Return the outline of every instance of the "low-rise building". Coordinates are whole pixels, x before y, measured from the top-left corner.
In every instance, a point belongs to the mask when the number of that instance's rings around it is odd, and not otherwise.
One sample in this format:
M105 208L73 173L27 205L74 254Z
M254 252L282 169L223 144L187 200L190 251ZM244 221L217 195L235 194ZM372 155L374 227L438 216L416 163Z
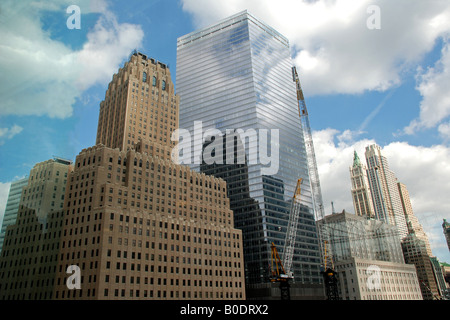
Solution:
M396 227L375 219L370 219L344 212L327 216L318 222L321 228L328 231L330 249L333 253L333 267L337 274L339 295L341 300L423 300L416 271L414 265L405 263L399 238L398 231Z

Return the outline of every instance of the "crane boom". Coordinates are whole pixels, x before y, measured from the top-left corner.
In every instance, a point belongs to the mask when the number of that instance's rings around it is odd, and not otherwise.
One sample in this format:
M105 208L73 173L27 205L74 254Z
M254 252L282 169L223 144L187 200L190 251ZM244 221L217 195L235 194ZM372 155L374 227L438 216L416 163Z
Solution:
M290 286L289 282L291 278L286 274L283 264L276 248L275 244L272 241L271 248L271 262L272 260L271 269L271 282L277 282L280 284L281 300L290 300Z
M296 187L292 201L289 220L287 228L286 237L283 252L283 263L287 275L293 278L292 266L295 244L297 229L297 225L300 213L300 202L301 188L302 178L298 179Z
M315 209L315 216L316 220L321 220L324 216L324 212L322 195L320 186L320 182L314 148L309 119L308 113L303 93L298 75L295 67L293 67L293 78L296 85L297 93L297 97L299 104L299 113L302 124L306 150L310 181Z
M304 136L310 182L314 209L315 220L317 221L322 220L325 216L318 169L314 148L308 112L296 67L292 68L293 81L296 83L297 97L300 117ZM331 256L331 250L325 250L324 246L325 241L329 241L329 236L324 222L318 231L320 248L322 253L322 258L325 260L332 261ZM328 257L324 256L328 254Z

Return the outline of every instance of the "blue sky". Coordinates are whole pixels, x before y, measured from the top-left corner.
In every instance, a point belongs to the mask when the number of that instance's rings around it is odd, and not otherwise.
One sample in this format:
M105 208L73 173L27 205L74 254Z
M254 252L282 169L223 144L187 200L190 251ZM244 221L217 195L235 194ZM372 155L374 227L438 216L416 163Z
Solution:
M363 160L364 147L372 142L380 145L398 179L408 186L415 213L429 235L434 254L442 261L450 262L450 256L441 228L443 218L450 219L450 205L447 200L450 193L450 47L448 37L450 33L450 2L443 0L361 0L311 1L289 0L231 0L223 1L201 0L141 0L23 1L4 0L0 5L0 141L0 220L3 214L10 182L27 175L34 164L56 156L72 159L84 148L95 144L99 106L113 73L125 62L134 48L169 65L174 82L176 74L176 39L181 36L245 9L286 36L290 40L293 62L299 71L309 111L326 210L330 213L332 200L337 210L353 211L348 169L355 149ZM66 8L74 3L81 9L81 29L68 29ZM375 4L380 10L380 29L370 30L366 22L372 15L366 9Z

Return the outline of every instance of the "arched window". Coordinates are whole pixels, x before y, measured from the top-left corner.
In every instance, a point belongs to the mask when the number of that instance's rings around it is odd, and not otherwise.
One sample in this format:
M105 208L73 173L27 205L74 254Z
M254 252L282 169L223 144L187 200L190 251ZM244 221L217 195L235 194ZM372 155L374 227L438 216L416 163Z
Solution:
M146 82L147 78L147 73L145 72L143 72L143 82Z
M162 90L165 90L166 88L166 83L163 79L162 84Z
M153 76L152 83L153 86L156 86L156 78L157 77Z

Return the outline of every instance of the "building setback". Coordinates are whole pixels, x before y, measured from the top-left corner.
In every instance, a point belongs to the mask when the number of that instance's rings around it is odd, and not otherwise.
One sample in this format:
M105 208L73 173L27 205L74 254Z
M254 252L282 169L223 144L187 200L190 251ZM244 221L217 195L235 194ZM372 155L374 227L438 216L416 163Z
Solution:
M418 220L413 211L408 191L406 185L398 181L398 187L404 213L408 228L408 234L414 233L416 237L424 241L427 251L428 256L432 257L433 256L431 248L428 237L419 221Z
M98 145L82 151L77 158L74 172L69 178L67 201L65 205L66 214L61 245L55 292L55 299L244 299L242 252L242 236L240 231L233 228L233 219L226 193L226 182L193 172L186 167L176 165L169 161L131 150L121 151ZM78 265L82 273L81 290L69 290L66 285L67 277L66 270L69 265Z
M237 165L215 167L211 166L202 168L209 174L214 174L227 180L236 227L243 230L245 274L248 298L269 298L279 299L279 293L274 293L270 279L271 252L270 248L272 241L282 254L290 212L291 204L298 179L303 179L301 198L302 204L297 230L307 230L298 233L293 259L293 272L299 291L291 290L291 298L325 299L320 270L321 260L313 207L304 140L299 114L295 83L292 77L292 64L288 39L246 11L243 11L208 27L180 37L177 46L177 91L180 97L180 127L190 132L194 141L191 156L183 158L184 163L189 164L196 170L200 170L203 148L209 132L213 136L220 132L219 136L240 131L241 141L245 149L245 162ZM203 130L195 130L200 124Z
M52 299L61 232L63 217L63 207L67 178L72 169L71 161L55 158L34 165L30 172L27 185L23 188L16 223L7 227L5 237L4 246L0 258L0 300L23 300Z
M58 299L245 299L242 232L234 228L233 215L229 205L225 181L192 171L186 166L177 165L171 161L171 151L174 144L170 139L172 133L178 126L178 98L175 94L168 67L136 51L114 77L101 104L96 146L82 150L76 159L73 172L69 177L64 208L65 217L61 240L54 297ZM71 290L66 286L69 276L66 272L71 265L78 265L81 273L81 290Z

